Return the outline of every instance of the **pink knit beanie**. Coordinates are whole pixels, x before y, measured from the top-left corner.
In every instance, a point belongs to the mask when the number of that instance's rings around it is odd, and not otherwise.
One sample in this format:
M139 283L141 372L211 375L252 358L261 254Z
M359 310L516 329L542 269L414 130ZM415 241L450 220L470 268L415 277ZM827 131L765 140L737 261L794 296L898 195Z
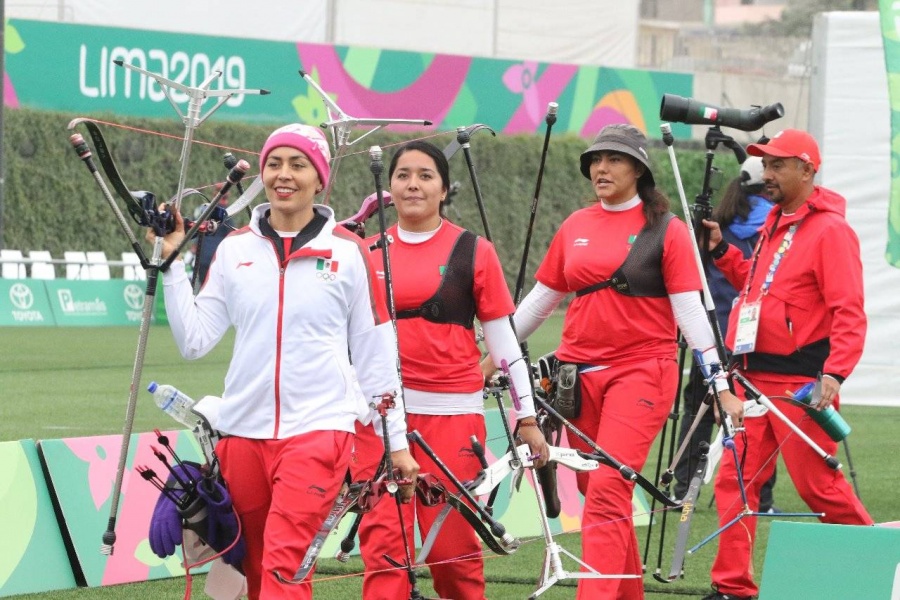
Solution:
M295 123L281 127L270 134L264 145L260 154L260 169L263 170L269 153L277 147L290 147L301 151L307 156L315 169L322 185L327 185L330 172L330 152L327 140L320 129L304 124Z

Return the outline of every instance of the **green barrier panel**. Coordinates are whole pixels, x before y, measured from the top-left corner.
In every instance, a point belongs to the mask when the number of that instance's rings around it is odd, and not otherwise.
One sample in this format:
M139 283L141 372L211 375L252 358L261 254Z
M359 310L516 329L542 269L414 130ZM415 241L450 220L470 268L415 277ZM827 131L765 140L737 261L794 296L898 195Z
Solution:
M39 446L49 473L49 483L56 496L75 555L88 586L109 585L184 575L180 547L173 556L161 560L151 551L148 540L149 523L159 492L148 482L143 480L135 470L136 466L148 466L163 477L167 477L165 467L152 453L151 446L159 445L154 433L132 435L118 512L114 552L110 557L100 553L101 538L107 526L122 437L117 435L40 441ZM164 431L177 453L183 460L199 460L200 452L192 434L187 431ZM207 565L191 572L206 572Z
M759 596L760 600L795 600L801 598L814 598L818 600L894 600L900 597L900 529L895 528L799 523L776 521L771 526Z
M47 295L57 324L61 326L80 326L140 324L145 293L145 286L139 282L120 280L92 281L68 280L46 280Z
M2 547L0 554L0 597L28 593L74 588L76 584L57 522L34 442L30 439L21 441L0 443L0 520L3 524Z
M18 279L16 280L0 280L0 326L14 325L19 326L51 326L56 324L47 293L44 280Z

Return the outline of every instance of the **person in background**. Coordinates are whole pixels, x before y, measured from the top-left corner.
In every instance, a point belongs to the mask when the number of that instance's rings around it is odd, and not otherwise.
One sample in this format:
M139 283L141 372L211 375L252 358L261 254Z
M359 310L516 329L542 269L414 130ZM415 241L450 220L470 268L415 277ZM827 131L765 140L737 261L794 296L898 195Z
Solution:
M731 244L740 249L745 257L749 257L759 236L759 230L773 204L764 194L762 158L750 156L743 163L739 174L728 185L719 204L713 211L712 218L720 225L724 238ZM674 471L675 476L674 497L680 500L685 495L694 469L699 459L699 443L701 439L710 442L715 421L714 410L707 410L695 431L687 451L683 454ZM737 295L737 291L713 264L709 264L707 272L709 289L713 300L720 333L725 336L732 304ZM684 389L685 406L679 434L679 446L683 441L708 391L701 370L695 365ZM760 493L760 512L780 512L773 504L773 492L776 476L775 472L762 487Z
M729 396L728 384L717 358L714 336L700 298L701 283L688 227L670 212L668 198L656 188L644 134L633 125L617 124L604 127L580 157L580 172L590 181L599 202L575 212L561 224L536 274L537 283L515 312L515 327L520 341L528 338L570 292L576 294L566 312L561 343L555 354L561 363L577 366L576 398L580 398L580 412L570 420L615 459L639 471L643 467L652 444L667 419L677 393L676 324L706 366L714 385L722 396ZM582 560L604 575L625 574L635 578L579 579L577 598L594 600L605 599L639 600L643 597L642 564L632 518L633 482L627 481L615 470L602 465L598 470L576 474L580 492L586 496L582 521ZM582 441L569 435L570 446L590 453L591 449Z
M393 238L389 251L408 430L417 430L459 481L473 480L482 468L471 444L472 435L486 448L486 432L480 350L476 340L474 320L479 320L489 354L498 362L506 359L521 401L517 425L518 437L532 449L537 467L545 464L549 450L535 419L530 370L522 357L509 317L515 310L494 245L445 219L441 210L450 186L449 165L442 151L428 142L412 141L398 148L389 165L390 191L399 221L386 232ZM485 597L482 546L474 530L457 511L452 511L443 523L427 559L437 594L444 599L477 600ZM410 583L405 571L392 567L385 555L401 563L405 558L397 505L383 501L362 518L359 531L361 551L366 567L363 598L393 600L410 597ZM354 481L372 477L384 451L371 432L359 431L351 470ZM411 549L415 520L424 539L444 506L425 506L417 499L413 506L404 506L403 520ZM427 455L414 445L411 450L423 473L434 474L449 491L459 493ZM383 271L381 250L372 253L373 268Z
M215 231L211 233L202 233L197 237L192 251L194 255L192 281L196 278L199 282L197 288L204 281L218 245L235 228L233 220L229 217L222 222L217 224ZM228 195L227 193L219 200L219 205L224 209L228 204ZM206 203L197 207L195 218L199 218L206 207ZM222 187L222 183L215 183L214 188L217 194Z
M757 245L750 259L725 239L718 222L703 221L710 231L708 246L716 265L739 293L730 316L726 345L732 350L732 367L769 398L783 396L821 377L821 397L815 409L838 408L840 388L862 356L866 329L862 269L858 237L845 219L846 200L835 192L813 183L821 162L818 144L807 132L785 128L766 143L750 144L748 154L763 158L765 192L776 205L767 216ZM750 509L758 506L761 485L771 477L779 451L799 494L813 512L824 512L823 523L867 525L874 523L841 471L829 468L819 455L778 417L768 413L743 419L743 400L730 398L723 400L723 408L737 422L743 421L745 431L733 439L742 464L736 466L733 453L724 453L714 488L720 524L728 523L743 509L738 479L742 476ZM752 558L756 519L748 518L722 532L711 576L714 590L705 600L737 600L753 598L759 591L753 577ZM782 401L780 411L831 456L837 453L837 444L801 407Z
M228 236L219 245L202 289L194 298L182 261L175 261L163 277L167 316L177 345L185 358L196 359L211 351L231 326L235 329L234 351L225 380L217 426L224 436L215 449L241 524L247 550L242 566L251 599L311 598L312 583L291 586L278 582L274 571L291 578L337 497L349 465L356 420L371 416L354 382L353 367L366 399L394 392L398 407L389 413L388 426L394 464L405 477L415 478L418 467L408 450L402 400L396 368L397 354L393 328L388 317L382 288L369 264L367 250L356 236L335 225L333 210L313 202L328 178L330 157L327 142L319 129L297 123L274 130L261 150L260 166L268 202L255 207L250 224ZM163 254L169 256L185 236L182 216L175 214L175 230L165 236ZM402 490L407 501L413 492L412 485Z

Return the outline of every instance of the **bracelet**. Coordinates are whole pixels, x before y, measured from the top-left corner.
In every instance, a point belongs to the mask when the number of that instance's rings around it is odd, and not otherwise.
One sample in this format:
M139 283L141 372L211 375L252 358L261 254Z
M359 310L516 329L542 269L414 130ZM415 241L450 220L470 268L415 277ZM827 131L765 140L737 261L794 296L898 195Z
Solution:
M534 421L522 422L523 421L518 422L518 426L521 427L537 427L538 425L536 420L532 420Z
M714 260L718 260L722 258L727 252L730 246L729 242L723 239L717 246L710 251L710 255Z

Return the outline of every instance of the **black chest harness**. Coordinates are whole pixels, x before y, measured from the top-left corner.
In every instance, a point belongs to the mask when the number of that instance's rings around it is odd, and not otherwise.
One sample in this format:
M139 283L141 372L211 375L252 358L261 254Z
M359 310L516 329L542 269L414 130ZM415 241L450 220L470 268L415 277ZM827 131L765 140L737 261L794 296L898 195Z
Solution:
M669 222L675 215L669 211L659 219L653 227L646 225L641 229L624 262L609 279L586 287L576 291L577 298L609 287L621 294L634 297L665 297L667 293L662 272L662 260L664 241Z
M468 329L473 329L475 314L475 299L473 295L475 254L477 236L466 229L458 237L452 249L439 286L434 295L417 308L398 311L396 315L397 319L421 317L430 322L462 325Z

